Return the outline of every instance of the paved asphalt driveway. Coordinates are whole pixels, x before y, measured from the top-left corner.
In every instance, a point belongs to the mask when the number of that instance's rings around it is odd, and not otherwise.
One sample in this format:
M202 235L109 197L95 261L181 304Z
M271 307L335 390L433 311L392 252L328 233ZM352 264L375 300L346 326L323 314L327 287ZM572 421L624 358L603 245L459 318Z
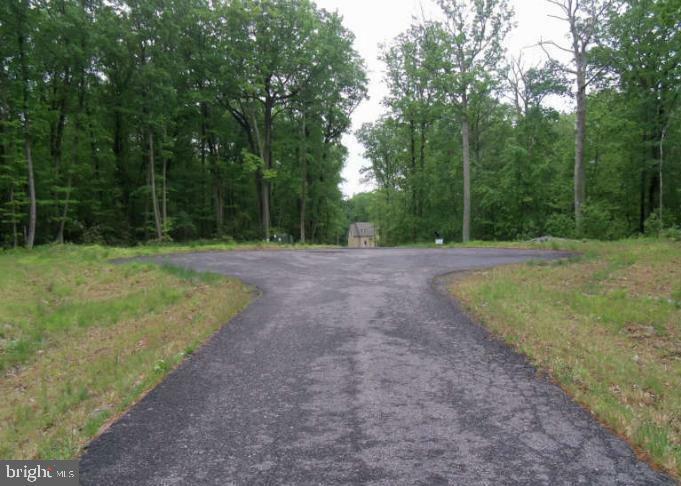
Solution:
M286 484L290 485L371 484L379 485L502 484L673 484L638 460L627 445L600 426L557 387L540 378L526 361L469 320L432 280L445 272L557 256L527 251L458 249L438 250L382 249L372 250L270 251L185 254L165 258L174 264L237 276L261 289L263 295L90 446L80 464L83 485L215 485Z

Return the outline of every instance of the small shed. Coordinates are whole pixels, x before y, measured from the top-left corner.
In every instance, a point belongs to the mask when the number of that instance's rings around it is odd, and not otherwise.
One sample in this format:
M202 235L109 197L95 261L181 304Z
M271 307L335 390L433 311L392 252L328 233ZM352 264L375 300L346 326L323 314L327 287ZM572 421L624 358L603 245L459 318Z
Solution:
M374 226L372 223L363 222L351 223L348 235L348 247L353 248L362 248L377 247L377 239L378 235Z

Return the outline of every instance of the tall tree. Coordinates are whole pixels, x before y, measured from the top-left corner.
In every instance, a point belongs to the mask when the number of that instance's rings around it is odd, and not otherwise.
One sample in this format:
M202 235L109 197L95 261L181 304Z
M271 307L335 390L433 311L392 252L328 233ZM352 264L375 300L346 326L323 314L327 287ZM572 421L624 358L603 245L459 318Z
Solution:
M439 4L445 15L442 31L444 44L441 88L449 102L455 106L460 125L462 143L463 173L463 205L462 238L464 242L470 241L471 233L471 107L474 97L481 93L488 92L495 78L495 70L504 54L503 41L512 26L511 20L513 13L506 0L475 0L471 2L460 0L439 0Z
M565 47L553 41L541 41L540 44L550 58L551 56L545 47L554 47L572 56L572 68L565 66L564 69L575 77L576 118L575 141L574 188L574 202L575 222L577 234L581 234L583 229L583 210L586 200L585 148L587 125L587 87L601 74L599 69L595 73L590 69L595 65L590 57L590 51L600 41L600 37L603 31L603 24L613 0L545 0L558 8L560 13L552 16L567 23L569 29L570 47Z
M230 40L246 62L239 63L246 78L235 86L236 92L228 93L224 98L231 112L248 132L262 161L262 166L258 170L257 175L260 197L261 221L264 238L270 240L272 179L276 176L273 155L274 120L282 111L287 101L296 96L310 82L312 69L316 67L313 60L314 44L317 39L318 20L315 7L309 1L293 2L278 0L259 0L252 2L235 2L232 6L233 15L242 20L241 31L246 35Z
M641 126L644 137L642 141L645 148L640 166L640 195L639 228L643 233L646 220L656 206L660 223L664 225L664 151L674 114L681 103L681 3L669 0L648 0L634 1L626 0L620 8L612 10L609 25L609 43L600 53L599 60L604 68L610 69L615 75L620 88L626 93L629 103L633 105L637 123Z
M387 68L386 81L391 92L385 101L396 119L404 123L409 142L408 157L408 172L404 174L411 193L409 204L411 212L411 238L415 238L419 224L422 220L425 209L424 169L426 164L427 146L426 142L428 133L438 112L436 80L432 75L440 62L437 25L431 24L419 25L413 26L397 38L395 42L382 56Z
M23 138L23 153L26 164L29 199L29 218L25 244L28 249L32 248L35 242L37 221L37 201L33 152L32 106L31 105L33 78L31 66L32 62L33 46L34 13L29 0L19 0L11 2L10 10L11 19L5 24L10 28L14 28L16 52L18 60L18 64L14 66L20 91L19 111Z

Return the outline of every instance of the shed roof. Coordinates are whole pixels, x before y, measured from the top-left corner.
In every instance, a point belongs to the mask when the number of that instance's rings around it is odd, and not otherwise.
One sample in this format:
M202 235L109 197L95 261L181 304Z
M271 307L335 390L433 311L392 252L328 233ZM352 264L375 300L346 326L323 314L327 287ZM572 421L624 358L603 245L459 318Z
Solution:
M351 223L349 231L350 236L355 237L375 237L375 228L372 223L362 222L356 223Z

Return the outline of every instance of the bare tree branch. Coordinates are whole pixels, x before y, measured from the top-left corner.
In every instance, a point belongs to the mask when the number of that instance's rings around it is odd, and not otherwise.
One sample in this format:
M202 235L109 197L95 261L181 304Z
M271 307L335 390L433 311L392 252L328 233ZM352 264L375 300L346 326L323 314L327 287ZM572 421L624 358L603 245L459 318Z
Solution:
M547 14L548 17L556 19L562 21L569 21L569 18L567 17L563 17L556 15L551 14Z
M562 63L555 59L546 49L543 43L541 42L537 44L543 51L547 57L549 61L550 61L556 65L559 69L565 72L576 75L577 73L576 71L569 68Z
M590 77L585 83L584 87L586 88L587 87L602 74L607 70L607 69L606 65L597 70L597 72Z
M574 55L574 51L572 49L566 48L560 45L553 41L540 41L540 44L545 45L549 45L557 48L562 51L566 52L572 55Z

